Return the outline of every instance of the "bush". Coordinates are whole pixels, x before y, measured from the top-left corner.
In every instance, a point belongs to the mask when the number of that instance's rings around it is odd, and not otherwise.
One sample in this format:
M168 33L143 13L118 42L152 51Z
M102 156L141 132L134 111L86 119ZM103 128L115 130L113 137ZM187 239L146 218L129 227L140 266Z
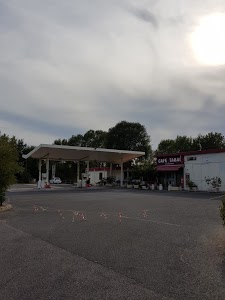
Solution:
M8 136L4 135L0 137L0 206L5 200L5 193L10 186L11 185L16 182L16 178L15 174L19 173L23 171L23 168L19 165L18 160L18 153L15 139L14 138L10 139Z
M193 189L194 187L198 187L197 186L193 181L189 180L187 184L190 189Z
M221 186L222 182L220 178L219 177L215 177L209 178L210 177L206 178L205 176L205 180L208 185L212 184L210 185L214 188L219 188Z
M106 182L107 184L111 184L115 183L116 179L114 176L110 176L106 178Z
M220 209L220 215L222 219L222 223L224 227L225 225L225 194L222 200L222 204L219 209Z
M0 192L0 206L2 206L3 202L6 200L5 193L6 192Z

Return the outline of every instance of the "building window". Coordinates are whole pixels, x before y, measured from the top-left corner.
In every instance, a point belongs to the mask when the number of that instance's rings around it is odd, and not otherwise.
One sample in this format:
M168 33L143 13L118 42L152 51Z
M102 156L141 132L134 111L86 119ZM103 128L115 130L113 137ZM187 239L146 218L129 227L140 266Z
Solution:
M102 180L103 178L103 173L99 173L99 180Z
M195 157L189 157L188 156L187 161L194 161L198 159Z

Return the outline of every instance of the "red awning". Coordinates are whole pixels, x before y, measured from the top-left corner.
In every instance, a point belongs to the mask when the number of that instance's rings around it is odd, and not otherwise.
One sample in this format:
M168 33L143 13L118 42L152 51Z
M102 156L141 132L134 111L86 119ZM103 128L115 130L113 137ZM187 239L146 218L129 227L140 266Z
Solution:
M184 166L182 165L161 165L156 167L157 172L170 172L177 171Z

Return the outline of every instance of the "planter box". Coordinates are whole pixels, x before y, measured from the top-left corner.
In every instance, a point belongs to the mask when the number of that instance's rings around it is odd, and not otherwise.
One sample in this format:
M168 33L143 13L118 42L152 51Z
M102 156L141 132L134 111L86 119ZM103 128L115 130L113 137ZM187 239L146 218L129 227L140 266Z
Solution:
M179 191L182 189L180 187L170 186L168 186L168 191Z
M134 185L134 189L139 189L139 185Z
M129 189L132 189L133 187L133 185L127 184L127 186L125 186Z
M219 187L214 188L212 187L210 188L208 188L208 192L216 192L214 193L219 192Z
M141 189L145 189L145 190L149 189L149 188L145 186L141 186Z
M198 187L194 187L190 188L188 186L188 191L194 191L194 192L198 191Z

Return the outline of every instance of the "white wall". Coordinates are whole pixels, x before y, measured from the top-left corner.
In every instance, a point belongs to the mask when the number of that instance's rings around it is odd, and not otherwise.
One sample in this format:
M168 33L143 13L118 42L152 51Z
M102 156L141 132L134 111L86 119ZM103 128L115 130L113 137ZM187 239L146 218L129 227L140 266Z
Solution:
M101 171L89 171L90 184L95 185L96 185L96 183L100 181L99 176L100 173L102 173L102 178L106 178L110 176L110 171L105 170L105 171L103 170ZM120 180L121 174L120 170L112 170L112 176L113 176L117 179L115 180ZM126 172L125 173L126 175Z
M222 184L220 189L221 191L225 191L225 153L215 153L211 154L195 155L185 156L184 180L184 186L186 186L186 178L185 174L188 173L190 174L190 180L191 180L197 185L199 190L203 190L203 191L208 189L208 185L205 181L205 177L216 177L216 176L221 178ZM189 160L187 159L191 157L196 157L196 160Z
M103 171L89 171L90 184L95 185L96 185L96 183L100 181L99 177L100 175L98 174L102 173L102 178L107 178L109 176L106 170L101 170Z

